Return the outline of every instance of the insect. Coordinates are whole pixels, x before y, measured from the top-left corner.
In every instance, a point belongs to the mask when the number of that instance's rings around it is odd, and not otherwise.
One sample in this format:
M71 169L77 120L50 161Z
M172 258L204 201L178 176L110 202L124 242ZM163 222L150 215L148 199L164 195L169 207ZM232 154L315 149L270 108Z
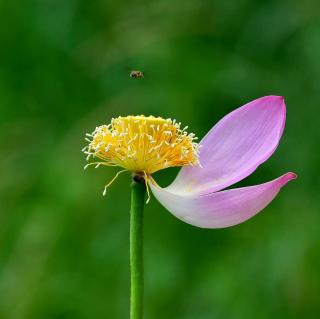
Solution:
M133 78L143 78L144 76L143 72L138 70L132 70L130 73L130 77Z

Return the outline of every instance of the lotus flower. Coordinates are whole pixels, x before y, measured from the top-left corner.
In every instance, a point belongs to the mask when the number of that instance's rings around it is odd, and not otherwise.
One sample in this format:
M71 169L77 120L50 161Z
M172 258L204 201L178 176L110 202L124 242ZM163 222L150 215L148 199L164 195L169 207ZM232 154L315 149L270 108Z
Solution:
M255 171L257 167L269 158L277 148L285 125L286 109L283 97L277 96L266 96L255 100L235 110L227 115L214 126L200 142L200 146L196 143L194 134L188 134L174 121L159 118L138 116L113 119L111 126L100 126L90 135L93 139L84 151L89 156L98 157L103 161L89 164L113 166L120 166L135 173L143 175L154 195L163 206L175 216L183 221L192 225L204 228L220 228L232 226L241 223L254 216L268 205L275 197L283 186L296 177L294 173L289 172L271 181L259 185L224 190L228 187L240 181ZM168 187L162 188L154 181L151 174L161 169L174 166L183 166L174 181Z

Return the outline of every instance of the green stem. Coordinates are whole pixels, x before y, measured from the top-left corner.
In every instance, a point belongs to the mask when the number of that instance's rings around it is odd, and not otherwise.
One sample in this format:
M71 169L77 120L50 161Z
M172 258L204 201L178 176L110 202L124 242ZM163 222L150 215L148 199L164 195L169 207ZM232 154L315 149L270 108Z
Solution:
M131 281L130 315L131 319L143 319L143 283L144 279L143 272L143 214L145 195L146 188L144 180L141 176L137 175L133 177L133 181L131 187L132 190L131 195L130 227L130 259Z

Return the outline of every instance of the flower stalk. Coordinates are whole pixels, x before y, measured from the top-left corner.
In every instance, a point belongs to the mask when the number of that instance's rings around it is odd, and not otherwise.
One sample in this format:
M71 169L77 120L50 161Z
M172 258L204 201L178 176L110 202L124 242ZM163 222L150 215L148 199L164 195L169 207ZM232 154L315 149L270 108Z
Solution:
M144 288L143 257L143 214L145 199L146 187L144 177L138 174L134 174L131 186L131 199L130 222L130 261L131 283L130 310L130 319L143 319L143 292Z

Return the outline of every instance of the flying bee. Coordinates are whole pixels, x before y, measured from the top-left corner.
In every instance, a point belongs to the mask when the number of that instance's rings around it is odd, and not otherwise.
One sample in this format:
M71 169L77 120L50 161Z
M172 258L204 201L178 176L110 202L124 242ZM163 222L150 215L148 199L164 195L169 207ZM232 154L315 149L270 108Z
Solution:
M142 71L136 70L132 70L130 73L130 77L133 78L144 78L144 75Z

